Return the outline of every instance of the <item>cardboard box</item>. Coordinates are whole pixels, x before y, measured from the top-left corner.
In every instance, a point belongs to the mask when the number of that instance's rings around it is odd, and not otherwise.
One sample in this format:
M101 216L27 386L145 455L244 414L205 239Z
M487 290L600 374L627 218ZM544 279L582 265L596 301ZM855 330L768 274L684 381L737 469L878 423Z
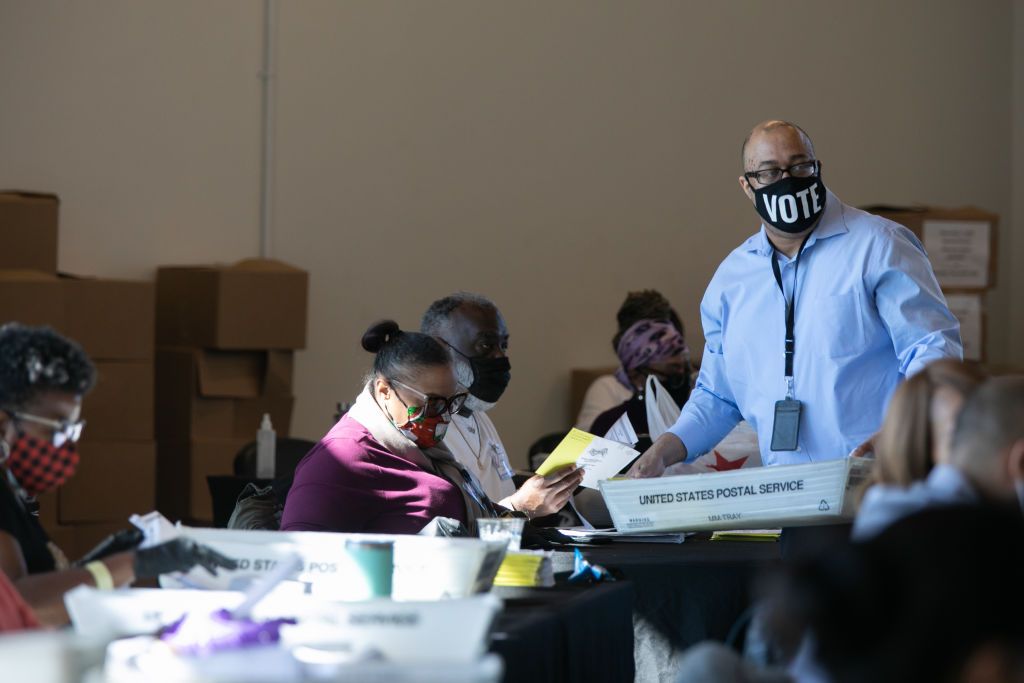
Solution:
M154 352L155 295L153 282L86 278L62 275L65 311L62 332L80 343L93 360L152 360Z
M0 244L4 245L0 252L0 269L24 269L35 270L54 275L57 271L59 198L52 194L14 191L2 191L0 195Z
M904 225L918 236L927 251L940 286L944 289L984 290L996 285L998 215L975 207L958 208L869 206L865 210Z
M97 379L95 387L83 400L82 417L86 422L82 438L88 442L113 440L150 441L154 438L154 374L152 361L96 361Z
M184 442L194 438L246 438L253 441L262 414L269 413L276 432L280 436L288 436L294 400L292 396L293 357L291 351L229 351L159 348L156 357L156 432L159 439Z
M986 336L985 332L986 322L985 307L982 293L948 292L945 295L948 307L960 323L961 338L964 346L964 360L985 362L987 356L985 350Z
M153 442L82 441L78 444L81 456L77 472L58 491L58 508L59 520L61 524L121 521L136 513L143 514L155 508L156 455Z
M617 530L624 533L637 532L688 531L773 528L839 523L852 518L855 512L855 494L870 475L872 460L868 458L841 458L836 460L798 465L789 465L661 477L654 479L606 480L599 482L601 492Z
M63 288L60 281L56 276L35 271L21 270L0 270L0 325L14 321L33 326L46 325L59 329L63 328L64 320Z
M157 273L157 340L159 344L222 349L299 349L305 347L308 276L306 272L278 261L251 259L229 266L196 266L160 267Z
M232 475L235 456L242 447L251 442L252 438L240 439L196 439L184 442L159 442L157 452L157 509L172 521L185 520L208 522L212 521L212 503L206 479L210 475Z

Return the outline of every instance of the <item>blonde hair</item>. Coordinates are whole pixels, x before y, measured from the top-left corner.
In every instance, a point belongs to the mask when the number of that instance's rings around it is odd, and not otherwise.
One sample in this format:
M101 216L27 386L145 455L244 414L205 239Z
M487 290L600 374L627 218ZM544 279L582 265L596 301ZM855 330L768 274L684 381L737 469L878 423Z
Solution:
M931 415L933 401L938 391L943 388L951 389L965 398L984 380L984 373L975 365L948 359L942 359L933 362L898 387L891 400L875 445L875 464L873 482L896 485L905 487L926 477L932 468L935 448Z

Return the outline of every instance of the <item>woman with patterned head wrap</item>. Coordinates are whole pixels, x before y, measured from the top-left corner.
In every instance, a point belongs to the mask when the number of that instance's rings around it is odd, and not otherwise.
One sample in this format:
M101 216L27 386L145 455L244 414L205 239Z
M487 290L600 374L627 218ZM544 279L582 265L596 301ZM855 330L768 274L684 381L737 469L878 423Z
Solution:
M685 336L684 326L679 316L665 297L656 290L630 291L616 313L617 330L611 341L616 353L623 335L636 323L643 320L652 320L670 323L681 335ZM577 416L575 427L584 430L589 430L594 421L600 414L630 398L635 390L632 383L618 378L613 373L597 377L587 389Z
M621 364L614 376L624 386L632 391L630 398L598 415L588 430L597 435L604 435L624 413L628 415L640 441L636 447L642 449L645 443L649 443L647 410L645 400L645 389L648 376L653 376L663 385L676 404L681 406L689 396L690 384L689 350L682 335L672 323L656 320L641 320L632 324L620 337L616 350Z

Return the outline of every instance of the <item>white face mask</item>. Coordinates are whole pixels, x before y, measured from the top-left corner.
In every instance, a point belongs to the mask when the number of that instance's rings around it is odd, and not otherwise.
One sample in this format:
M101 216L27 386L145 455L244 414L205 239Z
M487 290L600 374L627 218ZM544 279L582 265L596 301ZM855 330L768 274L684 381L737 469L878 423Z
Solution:
M470 363L456 354L452 353L452 357L453 369L456 380L462 387L468 388L473 384L475 377ZM484 401L472 394L469 394L464 407L468 410L474 412L486 412L494 407L497 403Z

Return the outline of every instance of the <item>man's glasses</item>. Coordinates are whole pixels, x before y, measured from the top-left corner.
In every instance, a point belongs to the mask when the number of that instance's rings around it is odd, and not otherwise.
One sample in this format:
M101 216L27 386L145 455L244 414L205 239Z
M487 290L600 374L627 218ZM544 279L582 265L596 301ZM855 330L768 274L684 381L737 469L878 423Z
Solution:
M790 166L784 169L780 168L770 168L744 173L744 177L750 182L756 180L759 185L769 185L781 179L784 173L788 173L791 177L802 178L816 176L819 172L819 161L813 160L798 163Z
M14 412L13 416L16 420L40 425L49 428L52 432L52 442L54 446L60 447L69 442L74 443L78 441L85 425L85 421L67 421L55 420L21 412Z
M406 390L415 394L421 398L423 402L421 406L410 406L396 393L400 402L409 410L409 419L414 420L424 417L428 418L457 413L464 405L468 397L468 393L459 393L450 397L432 396L397 380L390 380L391 383L401 387Z

